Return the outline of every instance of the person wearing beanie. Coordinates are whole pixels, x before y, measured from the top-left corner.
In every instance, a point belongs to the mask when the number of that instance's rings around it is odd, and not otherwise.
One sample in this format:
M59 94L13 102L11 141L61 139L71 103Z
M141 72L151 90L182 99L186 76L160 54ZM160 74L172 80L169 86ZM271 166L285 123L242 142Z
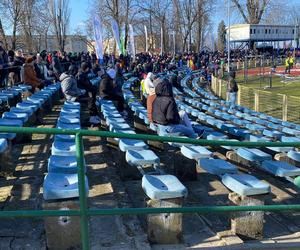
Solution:
M102 99L116 101L117 103L117 109L118 111L123 113L124 116L127 116L127 112L125 111L124 110L124 101L123 96L119 95L118 95L116 86L114 84L114 82L113 82L116 76L116 72L115 69L111 68L110 69L109 68L105 74L104 74L100 83L100 89L99 87L100 96Z
M36 89L42 89L44 86L43 81L37 77L36 73L34 69L34 59L33 57L29 57L27 58L26 58L24 66L24 83L29 85L32 87L31 92L34 93Z

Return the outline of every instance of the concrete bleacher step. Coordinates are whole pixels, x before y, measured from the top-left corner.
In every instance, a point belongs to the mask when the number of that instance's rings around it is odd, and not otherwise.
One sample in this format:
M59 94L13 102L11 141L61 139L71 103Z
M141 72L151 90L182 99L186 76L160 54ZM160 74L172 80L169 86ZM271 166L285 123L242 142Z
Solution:
M142 187L145 193L150 199L155 200L174 199L172 198L186 197L188 192L186 188L175 176L171 175L144 175L142 179Z
M285 162L279 161L263 161L261 165L261 168L266 171L276 176L283 177L292 177L299 176L300 174L300 168L298 168L292 165Z
M255 177L247 174L226 174L222 176L222 183L228 188L238 194L242 196L249 196L253 195L266 194L270 192L270 185L259 180Z
M45 176L44 180L43 189L43 196L44 200L56 200L60 199L77 198L79 197L78 180L78 176L76 172L76 174L69 174L53 173L49 173ZM88 181L87 177L85 175L85 179L86 187L85 187L87 194L89 190Z
M228 174L232 174L237 173L237 167L234 165L224 160L220 159L213 159L203 158L198 161L199 166L207 172L211 174L220 176L221 175Z

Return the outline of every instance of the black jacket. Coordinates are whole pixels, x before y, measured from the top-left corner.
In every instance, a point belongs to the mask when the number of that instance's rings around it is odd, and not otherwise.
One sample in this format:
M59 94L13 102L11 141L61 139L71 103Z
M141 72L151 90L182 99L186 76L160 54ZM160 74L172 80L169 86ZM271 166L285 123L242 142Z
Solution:
M114 87L113 83L113 79L110 78L108 74L104 74L100 83L100 87L99 89L100 93L100 97L103 98L112 96L116 95L116 89Z
M154 123L157 123L162 125L179 124L180 122L180 118L175 100L173 96L172 85L166 80L165 80L161 82L155 87L156 98L153 103L152 110L152 114Z
M86 90L88 92L95 93L96 95L96 90L94 86L91 83L88 77L88 73L83 71L79 70L78 74L76 76L78 88Z

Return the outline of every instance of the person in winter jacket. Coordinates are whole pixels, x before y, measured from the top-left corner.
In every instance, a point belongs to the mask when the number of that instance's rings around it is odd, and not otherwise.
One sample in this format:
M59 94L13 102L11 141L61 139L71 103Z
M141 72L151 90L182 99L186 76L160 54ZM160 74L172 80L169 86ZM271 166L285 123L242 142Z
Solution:
M157 124L160 130L160 134L169 133L176 133L193 138L196 138L197 136L188 118L184 112L179 113L175 100L173 96L172 85L167 81L169 80L159 78L159 79L155 80L155 84L158 84L155 88L156 97L153 102L152 109L152 114L153 122Z
M100 97L106 100L118 101L117 102L117 110L125 115L126 115L126 112L124 112L124 101L123 97L117 94L117 90L113 82L116 76L116 72L115 69L109 68L105 74L104 74L100 83Z
M237 81L236 83L235 77L236 73L232 71L232 72L229 73L229 79L227 84L227 88L228 98L231 104L230 108L233 108L236 103L238 88Z
M61 75L59 79L61 81L61 85L62 91L67 101L74 101L72 102L78 101L82 98L79 97L83 97L85 93L85 91L78 88L77 83L75 76L77 73L77 68L75 65L71 65L67 71L61 74Z
M98 110L96 104L97 87L93 86L88 77L88 75L90 71L89 64L85 62L83 62L76 77L78 86L80 89L84 89L89 96L90 96L89 105L89 109L92 123L100 123L101 121L99 116L98 115Z
M7 67L9 66L8 57L8 56L3 46L3 42L1 40L0 42L0 86L3 87L5 85L4 82L8 74L8 72Z
M34 69L34 58L32 57L30 57L26 59L24 66L24 83L29 85L33 88L31 90L34 94L34 91L37 89L35 88L42 89L44 86L43 81L37 77L36 73Z

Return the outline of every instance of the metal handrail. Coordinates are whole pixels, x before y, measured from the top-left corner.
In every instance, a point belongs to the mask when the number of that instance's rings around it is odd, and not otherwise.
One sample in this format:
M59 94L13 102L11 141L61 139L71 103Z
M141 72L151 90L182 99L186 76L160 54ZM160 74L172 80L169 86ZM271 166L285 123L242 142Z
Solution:
M243 211L288 211L286 210L300 211L300 204L288 205L269 205L247 206L207 206L191 207L169 208L125 208L103 209L89 209L87 205L87 196L85 190L85 176L84 161L83 136L92 136L116 138L124 138L131 139L148 140L166 142L175 142L200 145L215 146L233 146L256 147L274 147L278 146L289 147L300 147L300 142L247 142L202 140L186 138L173 137L142 134L134 134L116 133L104 131L76 130L69 130L53 128L8 127L0 127L0 132L43 134L57 135L55 134L75 135L76 150L76 154L78 170L79 199L80 207L78 210L31 210L9 211L0 211L0 218L17 217L48 217L53 216L80 216L81 229L81 236L82 248L86 250L90 249L89 239L88 220L88 216L126 215L148 214L169 213L223 213Z

